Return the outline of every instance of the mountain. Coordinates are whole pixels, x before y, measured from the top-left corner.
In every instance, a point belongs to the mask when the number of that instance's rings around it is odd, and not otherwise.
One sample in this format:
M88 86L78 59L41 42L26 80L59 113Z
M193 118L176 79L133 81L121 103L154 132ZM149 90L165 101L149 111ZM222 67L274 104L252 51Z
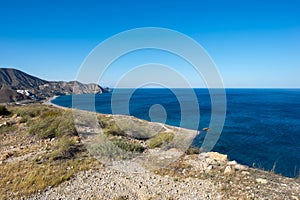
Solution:
M30 75L23 72L19 70L8 68L0 68L0 103L11 102L15 102L23 100L40 100L48 98L56 95L79 94L86 94L90 93L97 94L102 93L107 91L97 84L84 84L77 81L63 82L65 81L47 81Z

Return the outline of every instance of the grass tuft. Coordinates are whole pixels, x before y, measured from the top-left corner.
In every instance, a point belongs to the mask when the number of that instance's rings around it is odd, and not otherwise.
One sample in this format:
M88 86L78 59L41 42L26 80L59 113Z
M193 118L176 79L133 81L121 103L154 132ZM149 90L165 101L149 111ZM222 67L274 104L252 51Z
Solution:
M33 135L37 135L40 138L44 139L49 138L60 137L66 135L78 135L78 134L74 125L71 111L65 111L57 110L59 111L48 110L50 111L45 111L41 113L40 119L38 120L33 121L30 125L29 134Z
M125 139L121 139L117 138L119 139L114 139L112 140L113 144L114 144L118 147L128 152L138 153L142 153L145 149L143 146L137 143L133 143L128 141L123 140Z
M174 133L170 132L162 132L155 135L155 136L148 140L149 144L149 148L155 148L164 146L171 142L174 138Z

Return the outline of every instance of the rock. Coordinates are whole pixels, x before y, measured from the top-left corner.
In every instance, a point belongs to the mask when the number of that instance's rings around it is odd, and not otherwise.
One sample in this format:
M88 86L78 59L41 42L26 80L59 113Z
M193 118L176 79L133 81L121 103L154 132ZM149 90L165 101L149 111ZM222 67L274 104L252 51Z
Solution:
M208 167L204 169L205 173L209 173L213 168L212 164L211 166L210 164Z
M17 118L17 116L19 115L15 114L10 118L13 119Z
M229 165L237 165L237 162L235 161L230 161L226 164Z
M296 196L292 195L291 198L291 199L295 200L299 200L300 199Z
M241 174L244 175L248 175L251 174L247 171L242 171Z
M207 165L216 164L215 160L211 158L206 158L205 161L205 163L209 164Z
M258 183L262 184L266 184L269 182L265 179L261 178L257 178L256 181Z
M207 155L208 153L208 157L217 161L226 162L227 160L227 155L218 153L216 152L208 152Z
M76 143L80 143L80 138L77 136L75 136L74 139Z
M229 174L233 173L233 171L231 167L230 166L226 166L225 171L224 169L224 174Z
M237 170L242 170L240 171L244 170L248 170L248 166L243 165L239 164L237 164L233 167Z
M13 153L9 152L7 152L3 153L0 157L0 160L3 161L12 156L13 156Z

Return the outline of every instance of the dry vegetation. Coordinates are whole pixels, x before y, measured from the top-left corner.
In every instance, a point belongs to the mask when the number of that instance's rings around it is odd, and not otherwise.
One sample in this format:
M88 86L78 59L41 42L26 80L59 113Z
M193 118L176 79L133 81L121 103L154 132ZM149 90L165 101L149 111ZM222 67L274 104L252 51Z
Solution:
M161 132L159 133L150 139L149 138L148 144L149 142L149 148L153 148L162 147L172 142L174 138L174 133L172 132Z
M1 169L0 174L0 199L18 197L35 193L43 190L48 187L53 187L70 178L78 171L99 168L102 166L99 162L90 155L81 142L81 139L74 126L72 111L43 105L35 104L24 106L0 106L1 117L0 120L0 138L1 142L0 153L1 151L0 165ZM98 120L107 139L122 150L131 153L141 153L146 149L148 143L150 148L160 147L167 144L174 137L172 133L161 133L146 142L138 140L128 135L113 122L112 116L106 115L101 115ZM104 150L97 146L94 151L111 151L110 149Z
M70 179L76 172L101 167L100 163L89 155L82 145L72 122L72 116L70 111L39 105L11 107L7 108L11 112L8 117L2 115L1 120L2 124L0 128L1 151L0 166L1 167L0 174L0 199L10 198L27 195L40 191L50 186L55 186L64 181Z

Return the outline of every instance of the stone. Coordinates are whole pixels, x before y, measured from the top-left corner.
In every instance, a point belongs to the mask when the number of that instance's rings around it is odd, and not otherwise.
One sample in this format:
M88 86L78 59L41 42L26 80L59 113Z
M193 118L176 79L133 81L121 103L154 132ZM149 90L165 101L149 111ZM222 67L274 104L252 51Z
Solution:
M244 165L238 164L237 164L233 167L237 170L242 170L240 171L244 170L248 170L249 167Z
M233 173L233 171L231 167L230 166L226 166L225 171L224 169L224 174L229 174Z
M248 175L251 174L247 171L242 171L241 174L244 175Z
M7 152L3 153L0 157L0 160L3 161L12 156L13 156L13 153L9 152Z
M219 161L223 162L227 161L227 155L218 153L216 152L208 152L209 159L210 158L211 158L217 161Z
M265 179L261 178L257 178L256 181L258 183L262 184L266 184L269 182Z
M292 195L291 198L291 199L295 200L299 200L300 199L296 196Z
M206 166L208 167L204 169L205 173L209 173L213 168L213 166L212 165L208 165L210 166Z
M230 161L226 164L229 165L237 165L237 162L235 161Z

